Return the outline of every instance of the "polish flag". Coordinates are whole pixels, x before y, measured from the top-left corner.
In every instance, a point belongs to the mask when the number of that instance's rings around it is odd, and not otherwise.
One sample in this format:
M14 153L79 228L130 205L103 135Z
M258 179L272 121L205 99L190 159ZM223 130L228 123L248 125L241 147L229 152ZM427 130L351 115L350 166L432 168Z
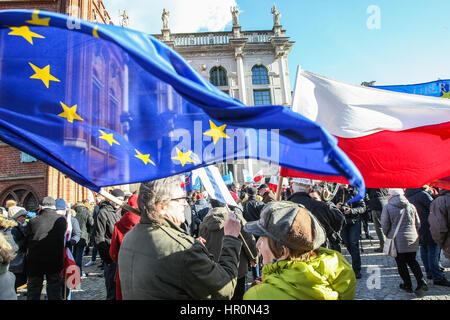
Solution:
M70 249L65 246L64 251L64 266L62 272L63 277L66 285L69 289L79 289L81 282L81 276L79 267L76 265L75 260ZM69 211L66 214L67 227L64 241L64 245L71 240L71 236L72 230L71 215Z
M395 92L343 83L305 71L298 70L292 107L293 110L321 125L337 138L339 146L353 162L360 171L364 179L366 187L375 188L410 188L422 186L440 178L450 176L450 104L450 99ZM280 172L281 176L300 177L343 183L349 183L341 177L319 176L282 168Z
M256 174L253 179L254 182L257 183L264 179L264 177L263 170L259 170Z
M278 176L271 176L268 186L270 190L276 193L277 192L278 182Z

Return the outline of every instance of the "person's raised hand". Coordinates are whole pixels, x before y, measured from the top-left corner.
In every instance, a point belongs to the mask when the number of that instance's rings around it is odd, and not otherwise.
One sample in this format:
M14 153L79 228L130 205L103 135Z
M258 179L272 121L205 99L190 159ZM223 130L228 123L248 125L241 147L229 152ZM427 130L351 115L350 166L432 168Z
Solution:
M237 218L234 213L230 213L226 222L225 221L224 230L224 235L228 235L236 237L238 237L240 233L241 229L241 224L239 220Z

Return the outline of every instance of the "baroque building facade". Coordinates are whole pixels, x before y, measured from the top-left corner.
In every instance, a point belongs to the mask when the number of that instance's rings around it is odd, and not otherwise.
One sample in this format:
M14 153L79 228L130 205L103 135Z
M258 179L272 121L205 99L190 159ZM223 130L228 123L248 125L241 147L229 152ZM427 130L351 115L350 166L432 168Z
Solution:
M174 33L170 32L169 12L164 9L162 15L163 27L160 34L154 35L182 55L192 67L218 88L248 106L261 105L276 105L291 106L291 86L289 78L288 56L294 44L287 35L280 22L281 15L274 5L270 12L273 16L273 26L271 30L262 30L244 31L239 23L239 10L234 7L230 10L232 17L232 30L220 32ZM279 167L266 162L249 159L250 160L238 160L221 168L223 174L227 174L229 170L232 170L235 181L244 182L244 169L252 176L261 169L266 176L278 175Z

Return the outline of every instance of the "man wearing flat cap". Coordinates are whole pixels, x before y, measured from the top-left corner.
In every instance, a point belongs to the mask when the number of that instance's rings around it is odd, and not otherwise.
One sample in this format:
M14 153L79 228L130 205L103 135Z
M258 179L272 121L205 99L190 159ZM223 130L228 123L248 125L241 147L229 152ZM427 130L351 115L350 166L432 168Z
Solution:
M115 223L119 221L121 217L120 210L120 206L115 203L112 203L106 200L104 200L99 203L99 211L94 223L94 237L98 252L104 264L104 272L105 284L107 293L106 300L115 300L116 296L115 280L116 264L111 258L109 253L110 249L111 241ZM124 192L119 189L114 189L111 193L113 196L123 201L125 196Z

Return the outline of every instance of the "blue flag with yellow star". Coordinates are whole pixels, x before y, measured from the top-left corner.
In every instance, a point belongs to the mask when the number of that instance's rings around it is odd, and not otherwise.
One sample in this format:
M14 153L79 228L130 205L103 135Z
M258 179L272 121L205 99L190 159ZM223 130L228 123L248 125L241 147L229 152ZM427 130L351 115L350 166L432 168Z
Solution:
M34 10L0 10L0 140L5 142L43 161L62 172L76 182L98 192L101 187L133 183L161 178L185 172L208 165L237 159L252 158L263 160L289 168L322 175L344 176L364 195L364 182L359 171L337 145L336 139L322 127L285 107L275 105L248 107L216 88L191 67L178 53L151 35L112 25L97 24L60 14Z

